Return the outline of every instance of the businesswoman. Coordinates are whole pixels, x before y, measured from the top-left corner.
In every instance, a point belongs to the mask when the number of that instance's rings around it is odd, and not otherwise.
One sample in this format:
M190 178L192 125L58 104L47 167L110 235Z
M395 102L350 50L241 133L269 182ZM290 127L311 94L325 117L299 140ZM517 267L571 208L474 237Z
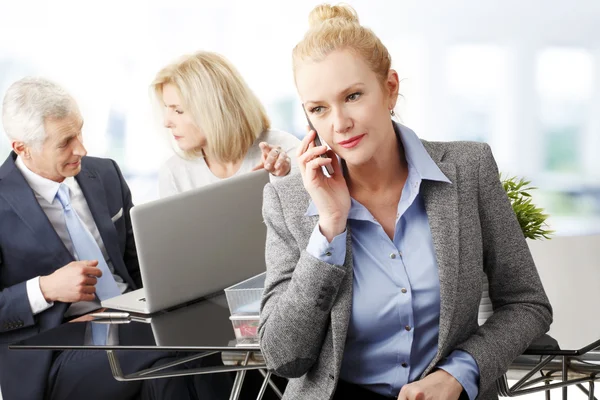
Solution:
M392 68L389 52L371 30L360 25L356 13L349 6L318 5L310 14L310 29L292 53L297 91L317 132L332 150L314 144L315 132L311 130L298 147L297 158L301 174L265 186L263 212L268 229L266 251L267 273L259 329L260 343L267 365L277 374L291 378L284 399L343 399L357 396L363 399L420 399L497 398L494 382L529 343L549 329L551 309L523 235L499 180L497 167L488 144L464 142L429 142L420 140L412 130L391 120L399 89L398 75ZM488 275L495 314L480 327L477 318L483 272ZM324 176L322 166L333 166L332 178Z
M287 176L294 168L295 162L287 153L294 152L299 143L299 139L288 133L270 129L270 122L261 103L244 81L240 74L228 60L216 53L202 51L191 55L186 55L158 72L152 84L152 88L159 103L164 106L164 126L169 129L176 144L177 153L159 169L159 193L161 197L178 193L262 168L268 170L273 178Z

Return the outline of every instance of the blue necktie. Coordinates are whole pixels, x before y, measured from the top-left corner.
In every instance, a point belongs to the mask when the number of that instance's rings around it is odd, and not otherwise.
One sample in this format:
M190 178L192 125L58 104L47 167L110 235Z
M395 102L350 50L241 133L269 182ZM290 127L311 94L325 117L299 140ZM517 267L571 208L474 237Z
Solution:
M106 345L109 331L110 324L91 322L92 334L92 343L95 345Z
M63 207L67 229L74 247L77 260L98 260L98 268L102 271L102 275L98 280L96 284L96 296L101 300L105 300L120 295L121 293L98 245L93 236L85 226L70 203L69 187L63 183L60 185L56 196Z

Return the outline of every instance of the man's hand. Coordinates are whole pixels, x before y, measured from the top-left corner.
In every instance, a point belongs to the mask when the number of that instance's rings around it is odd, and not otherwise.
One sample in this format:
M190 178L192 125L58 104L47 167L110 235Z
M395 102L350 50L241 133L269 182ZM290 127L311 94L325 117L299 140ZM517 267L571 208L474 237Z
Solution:
M72 303L80 301L93 301L95 297L95 286L97 279L102 276L102 271L97 268L98 260L92 260L90 261L78 261L72 262L56 271L50 275L40 277L40 288L47 302L59 301L61 302Z
M463 389L462 385L450 374L443 370L439 369L422 379L403 386L398 396L398 400L458 400Z

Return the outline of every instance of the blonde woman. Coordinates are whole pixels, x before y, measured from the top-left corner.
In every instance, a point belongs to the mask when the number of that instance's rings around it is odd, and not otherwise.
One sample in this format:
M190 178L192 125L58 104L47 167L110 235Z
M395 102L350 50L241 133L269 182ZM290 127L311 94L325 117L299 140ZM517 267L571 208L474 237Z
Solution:
M370 29L361 26L352 7L321 5L310 14L311 28L292 52L296 86L310 121L331 149L314 143L315 132L310 130L297 151L300 174L265 186L263 212L267 230L266 260L267 274L261 309L259 337L266 364L274 373L291 378L283 399L402 399L419 400L497 399L495 382L534 339L548 330L552 317L551 308L521 230L500 182L497 167L488 144L470 142L429 142L420 140L412 130L391 120L399 91L399 81L386 48ZM488 275L494 314L481 326L477 325L482 272ZM334 169L330 178L323 174L322 167L328 165Z
M299 140L289 133L270 129L270 122L261 103L231 63L220 54L202 51L181 58L158 72L152 86L157 99L164 107L164 126L170 130L177 147L177 153L162 166L159 172L159 193L161 198L262 168L268 170L272 177L284 177L292 172L295 163L287 154L296 150Z

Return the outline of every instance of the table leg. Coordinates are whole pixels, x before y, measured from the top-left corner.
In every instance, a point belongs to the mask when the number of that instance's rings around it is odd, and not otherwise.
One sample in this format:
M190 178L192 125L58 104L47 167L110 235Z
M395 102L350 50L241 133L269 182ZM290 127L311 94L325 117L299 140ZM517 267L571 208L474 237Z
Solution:
M246 370L239 370L236 374L230 397L230 400L238 400L242 387L245 376ZM252 352L247 352L244 360L242 363L243 367L247 366L251 353Z
M263 397L268 385L270 382L270 378L272 373L269 370L264 377L263 383L261 386L259 393L257 397L257 400L262 400ZM262 370L259 371L263 372Z
M584 387L583 384L578 384L577 387L584 393L588 396L588 400L597 400L594 394L594 391L595 385L594 381L590 381L589 384L589 390Z
M562 359L562 376L563 382L567 382L568 380L568 372L567 361L567 357L563 356ZM568 400L568 387L566 386L562 388L562 400Z
M268 384L269 384L271 388L275 393L278 397L280 400L283 396L283 395L279 389L272 380L268 379ZM259 369L259 371L263 376L263 377L267 378L267 374L269 379L270 377L271 372L265 372L265 370L261 369Z

